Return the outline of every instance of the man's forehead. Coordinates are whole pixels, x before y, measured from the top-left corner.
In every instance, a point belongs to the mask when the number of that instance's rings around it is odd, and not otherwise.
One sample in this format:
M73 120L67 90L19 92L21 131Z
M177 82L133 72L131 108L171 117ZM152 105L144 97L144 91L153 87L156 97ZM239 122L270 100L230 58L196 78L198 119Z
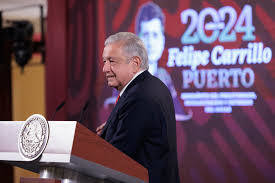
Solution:
M102 57L108 59L108 58L112 58L117 57L114 55L118 54L120 55L124 55L123 46L122 48L123 44L120 42L115 42L113 43L107 44L104 48L103 52Z

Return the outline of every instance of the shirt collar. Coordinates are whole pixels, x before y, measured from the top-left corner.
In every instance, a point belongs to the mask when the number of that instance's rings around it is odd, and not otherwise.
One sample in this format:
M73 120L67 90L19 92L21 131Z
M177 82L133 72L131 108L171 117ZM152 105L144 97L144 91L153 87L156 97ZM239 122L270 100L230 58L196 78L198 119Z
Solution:
M127 84L120 92L119 96L122 96L123 93L129 84L139 75L146 70L142 70L142 71L137 72L134 76Z

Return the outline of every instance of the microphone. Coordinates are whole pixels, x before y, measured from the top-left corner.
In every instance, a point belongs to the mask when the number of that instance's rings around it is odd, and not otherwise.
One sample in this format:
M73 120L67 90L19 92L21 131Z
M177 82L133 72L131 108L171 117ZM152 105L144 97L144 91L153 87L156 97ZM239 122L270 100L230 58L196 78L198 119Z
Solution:
M81 123L83 119L83 116L85 112L89 105L89 102L91 101L87 100L84 106L81 111L81 114L79 119L79 123Z
M66 103L65 100L63 101L59 104L51 118L52 121L54 119L56 114L65 104Z

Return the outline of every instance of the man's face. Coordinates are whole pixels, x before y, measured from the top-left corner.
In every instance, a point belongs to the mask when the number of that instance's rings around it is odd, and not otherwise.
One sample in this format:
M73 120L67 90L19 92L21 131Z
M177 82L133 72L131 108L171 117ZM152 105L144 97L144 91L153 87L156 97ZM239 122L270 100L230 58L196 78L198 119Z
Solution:
M131 80L135 73L133 66L131 62L129 62L129 58L125 55L122 49L122 43L118 42L117 43L113 43L106 46L105 47L103 53L103 63L104 61L103 71L105 74L108 86L113 87L120 91L122 90L124 86L126 86L129 81Z
M140 30L139 37L141 38L145 45L148 53L149 63L150 64L157 62L160 58L161 58L164 47L165 42L165 38L163 33L162 31L162 27L160 19L156 18L155 18L148 21L142 21L140 25Z

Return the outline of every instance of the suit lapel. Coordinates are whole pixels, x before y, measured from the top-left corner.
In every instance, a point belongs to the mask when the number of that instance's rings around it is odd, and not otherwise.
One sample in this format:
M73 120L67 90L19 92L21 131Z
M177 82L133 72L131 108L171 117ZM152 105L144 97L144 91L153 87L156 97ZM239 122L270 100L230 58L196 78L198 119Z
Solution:
M104 138L106 138L106 134L107 130L110 125L110 124L113 120L113 119L115 116L118 110L118 105L119 101L115 106L108 118L108 119L104 127L100 136Z
M110 115L109 116L105 126L104 127L100 136L101 136L101 137L106 139L107 138L106 134L107 135L108 128L115 122L118 111L122 103L124 103L123 100L125 99L124 95L120 97L117 103L114 107Z

